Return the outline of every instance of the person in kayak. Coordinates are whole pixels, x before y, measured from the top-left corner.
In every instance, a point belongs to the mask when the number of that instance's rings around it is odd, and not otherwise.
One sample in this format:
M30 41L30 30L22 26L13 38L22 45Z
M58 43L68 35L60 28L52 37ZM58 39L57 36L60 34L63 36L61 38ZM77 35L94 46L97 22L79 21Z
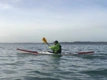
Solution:
M61 53L62 49L61 50L61 46L57 40L55 42L54 40L54 45L53 46L49 46L49 48L54 52L52 53L57 53L55 54L60 53Z

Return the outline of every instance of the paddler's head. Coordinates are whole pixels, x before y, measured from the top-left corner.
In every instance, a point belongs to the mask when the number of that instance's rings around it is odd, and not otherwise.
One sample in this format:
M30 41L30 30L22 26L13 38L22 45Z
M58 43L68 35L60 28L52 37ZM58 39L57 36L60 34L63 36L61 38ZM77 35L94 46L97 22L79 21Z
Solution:
M57 44L58 43L57 39L55 42L54 40L54 44Z

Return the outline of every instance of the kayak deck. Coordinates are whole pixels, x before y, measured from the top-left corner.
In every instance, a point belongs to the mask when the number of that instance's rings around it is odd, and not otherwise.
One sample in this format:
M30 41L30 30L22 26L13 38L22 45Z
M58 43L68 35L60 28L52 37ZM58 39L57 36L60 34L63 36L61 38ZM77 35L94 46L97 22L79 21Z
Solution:
M51 55L56 53L46 52L48 51L42 52L35 51L22 49L17 48L18 51L20 51L20 53L25 53L36 54L40 54L44 55L42 54L46 55L44 54ZM74 54L93 54L95 52L93 51L86 51L82 52L77 52ZM74 53L69 53L72 54ZM62 52L61 54L63 54Z

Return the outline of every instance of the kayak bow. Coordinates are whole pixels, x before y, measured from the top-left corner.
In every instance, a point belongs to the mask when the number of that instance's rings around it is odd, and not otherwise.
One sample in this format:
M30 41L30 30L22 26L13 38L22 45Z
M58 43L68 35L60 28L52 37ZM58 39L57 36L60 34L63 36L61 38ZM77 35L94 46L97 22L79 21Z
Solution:
M27 50L21 49L18 48L17 50L22 52L23 54L23 52L26 53L38 54L38 52L36 51Z

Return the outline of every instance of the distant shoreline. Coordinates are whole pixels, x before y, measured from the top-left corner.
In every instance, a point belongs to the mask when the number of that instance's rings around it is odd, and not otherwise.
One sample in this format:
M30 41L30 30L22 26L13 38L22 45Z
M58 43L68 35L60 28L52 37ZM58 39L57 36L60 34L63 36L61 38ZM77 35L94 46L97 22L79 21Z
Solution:
M60 42L60 44L107 44L107 42L92 42L88 41L84 42L80 41L76 41L74 42ZM13 44L45 44L42 42L13 42ZM8 43L4 42L0 42L0 44L9 44L7 43L12 44L12 42L6 42ZM49 42L49 44L54 44L51 42Z
M79 41L81 42L59 42L62 44L107 44L107 42L83 42Z

